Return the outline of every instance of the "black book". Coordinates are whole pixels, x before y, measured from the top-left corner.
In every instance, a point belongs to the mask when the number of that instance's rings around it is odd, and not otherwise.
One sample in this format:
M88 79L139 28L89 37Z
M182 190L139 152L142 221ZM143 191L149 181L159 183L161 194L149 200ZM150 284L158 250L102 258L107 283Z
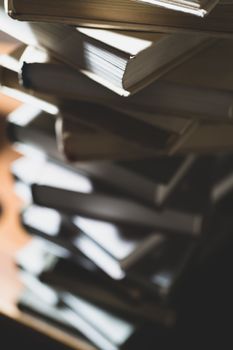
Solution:
M166 209L160 212L146 208L142 205L133 202L123 198L94 193L95 194L80 193L34 183L32 186L32 192L34 203L38 205L53 208L73 216L78 214L84 216L101 220L122 224L145 226L150 228L164 231L168 233L173 233L193 235L200 235L202 228L202 216L195 214L190 214L175 210Z
M127 270L137 262L141 260L151 250L158 249L164 240L166 239L164 235L152 231L146 228L139 228L135 226L118 225L98 220L89 219L84 217L78 216L74 219L74 224L72 225L67 218L63 218L61 214L55 210L43 207L32 205L23 211L21 215L21 219L24 226L29 232L34 233L44 238L50 237L51 241L60 245L76 253L81 250L86 254L88 253L83 242L87 242L86 244L94 245L98 247L103 261L104 261L104 256L108 263L105 269L113 278L120 279L124 277ZM103 267L106 265L103 262Z
M103 307L120 315L134 318L138 320L143 320L158 323L169 327L174 324L176 318L174 309L165 305L161 305L155 297L150 296L144 291L132 283L130 284L125 281L116 282L104 274L89 261L81 256L75 258L75 261L65 257L57 256L53 249L43 241L34 238L27 248L22 250L18 255L16 261L17 265L23 270L36 276L39 280L60 291L64 291L82 297L96 305ZM38 263L33 269L30 265L29 260L34 254Z
M14 175L21 180L31 185L34 204L52 208L74 216L79 215L115 223L130 224L148 227L173 233L197 235L201 233L202 227L202 216L198 214L187 213L173 209L166 209L158 211L148 208L143 205L123 197L110 192L106 192L100 188L93 192L93 183L88 179L66 168L59 166L55 163L22 158L14 162L12 169Z
M137 323L129 319L124 319L110 312L91 303L83 298L75 296L67 292L59 293L54 289L42 283L34 277L26 273L21 273L21 277L24 283L27 287L27 291L19 301L18 305L21 310L31 313L47 320L54 322L63 329L67 329L76 336L80 337L80 335L85 339L98 348L104 350L135 349L138 341L142 340L147 333L143 323ZM51 298L52 295L57 296L58 300ZM159 331L155 328L155 332Z
M107 285L117 289L122 294L131 300L137 299L141 294L141 288L142 288L158 299L167 299L173 292L174 287L182 276L184 270L190 265L189 263L192 259L199 241L184 237L175 237L169 238L165 236L154 234L154 237L150 234L146 236L146 231L135 238L135 227L128 227L128 238L115 235L114 239L111 239L114 235L109 228L109 239L105 234L103 222L92 221L88 219L80 217L80 225L86 231L82 231L76 226L76 231L67 224L63 228L64 232L60 233L59 225L54 222L52 235L48 227L46 230L44 223L49 212L46 208L41 208L33 206L22 213L22 222L28 232L56 243L67 249L74 255L76 263L80 265L80 253L97 266L104 274L98 273ZM154 239L154 245L145 252L145 248L152 238ZM119 257L123 250L128 253L122 263ZM113 225L110 228L117 233L124 232L119 230L119 226ZM109 285L109 279L107 275L116 280ZM117 279L119 280L123 283L117 283ZM104 237L100 236L102 232ZM108 228L109 224L105 223ZM128 259L128 266L126 263Z
M125 195L130 196L149 205L161 206L168 200L186 174L190 172L195 162L195 156L176 156L170 157L166 156L162 157L146 158L142 160L127 161L121 162L105 162L101 161L72 163L68 165L73 171L86 174L91 177L111 186L112 188L125 193ZM35 108L24 107L24 118L22 119L19 114L20 110L16 111L8 118L7 129L9 138L14 142L20 142L32 146L44 152L50 157L60 162L64 160L56 145L55 126L55 120L54 116L49 115Z

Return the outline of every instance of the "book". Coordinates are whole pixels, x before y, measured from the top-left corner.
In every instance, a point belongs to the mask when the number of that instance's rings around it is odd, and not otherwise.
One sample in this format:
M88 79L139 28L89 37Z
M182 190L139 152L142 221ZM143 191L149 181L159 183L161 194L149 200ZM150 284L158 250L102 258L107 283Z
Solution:
M37 228L30 226L27 227L27 232L33 236L29 244L27 244L24 248L20 250L16 257L16 263L19 268L25 270L41 279L42 280L48 278L46 277L47 271L49 275L50 267L56 269L56 264L63 266L65 271L67 264L71 269L71 274L76 274L77 279L77 271L80 271L80 275L83 275L83 270L85 273L86 281L90 279L94 284L94 282L100 285L107 290L110 290L120 296L120 298L134 304L145 299L143 290L136 285L126 281L126 279L118 280L113 279L100 268L98 266L95 262L89 259L80 251L76 249L74 255L72 250L66 248L64 242L58 244L56 240L62 233L57 231L57 235L52 236L48 230L41 231ZM33 252L35 252L35 264L30 264L30 260L33 256ZM44 259L41 252L46 252ZM69 226L67 229L71 232L72 228ZM77 228L75 233L80 235L83 233L77 232Z
M233 47L230 40L225 40L225 47L221 40L221 48L218 41L192 58L147 87L125 99L90 79L79 72L51 58L48 53L28 46L22 56L21 78L25 89L39 93L45 93L62 98L103 104L151 124L155 124L165 129L174 127L174 131L180 131L191 123L190 119L199 119L207 121L229 121L231 117L232 95L233 82L230 75L232 56L231 52ZM221 76L217 73L221 63Z
M92 240L78 236L74 241L76 246L79 247L82 252L87 258L91 260L107 274L113 278L123 277L128 281L144 288L147 292L150 291L154 297L156 297L160 300L168 301L171 297L177 281L189 264L188 263L193 257L198 244L198 240L178 238L173 241L173 240L163 236L163 239L141 259L130 265L123 276L122 271L124 270L118 268L109 257L108 251ZM178 242L176 248L174 248L174 242ZM171 249L174 252L171 254Z
M40 9L38 5L38 1L33 0L29 7L25 0L8 0L8 10L13 17L24 19L27 15L31 19L38 19L43 16L53 21L58 21L59 16L61 21L69 21L63 17L74 17L70 21L75 21L74 13L77 12L77 18L78 16L78 10L83 11L88 8L94 13L100 15L98 7L104 7L108 6L108 2L102 0L97 3L89 0L87 5L81 1L77 4L73 1L69 0L65 13L62 14L61 9L63 7L63 3L61 0L58 4L59 10L55 6L55 2L51 1L49 5L46 6L46 12L44 9ZM127 13L128 17L131 9L133 13L139 14L140 9L144 9L149 12L147 4L155 5L157 6L188 13L203 17L218 3L218 0L198 1L194 1L190 0L185 2L172 0L173 1L159 0L138 0L138 5L128 0L120 2L118 6ZM109 8L109 11L113 11L116 0ZM73 14L68 16L68 13ZM137 11L137 7L139 7L138 12ZM70 23L74 25L74 22Z
M142 159L115 162L115 168L112 162L112 164L116 172L111 181L115 181L115 177L119 175L125 176L123 181L125 184L130 182L127 193L131 191L139 185L141 189L140 194L136 195L132 192L132 195L139 198L146 203L159 207L163 205L168 199L176 187L182 179L186 172L190 171L195 160L195 155L185 156L178 156L178 155L173 158L166 156L149 157L147 156ZM79 134L76 122L72 123L70 120L63 119L58 121L59 123L59 128L56 128L57 134L58 146L65 158L72 162L80 160L79 142L78 137ZM109 169L111 172L111 164Z
M80 123L77 121L75 125L79 133L79 149L78 147L80 161L95 160L105 160L114 159L118 160L129 159L142 158L149 155L157 153L157 151L147 147L145 145L135 142L113 132L101 131L100 132L92 127L90 127L84 123ZM57 146L54 142L53 138L50 137L54 123L53 119L54 115L47 114L38 108L37 106L24 105L14 111L9 116L9 121L15 121L14 123L9 123L8 132L10 139L14 139L19 141L22 139L32 145L36 143L40 144L41 140L37 140L37 137L43 136L45 144L39 148L44 147L50 149L49 153L52 154L58 153ZM41 136L40 127L44 127L41 119L45 120L45 128L47 124L48 131ZM18 129L9 126L18 123ZM22 113L24 114L24 119L20 118ZM28 133L29 128L33 134ZM61 143L59 147L61 150Z
M25 273L21 273L21 278L29 292L28 294L35 298L24 298L19 301L18 305L21 310L32 312L53 321L62 327L62 326L83 339L85 339L98 348L105 350L133 349L135 344L144 336L148 333L142 322L136 322L129 318L123 318L103 308L97 306L81 297L75 296L66 292L61 293L41 282L32 275ZM55 302L57 296L60 301L60 305Z
M149 205L162 206L168 201L173 192L187 172L189 172L195 162L195 157L191 155L189 156L182 156L147 158L140 160L117 162L102 162L104 161L82 162L67 164L65 165L77 173L83 173L92 178L111 187L113 191L117 191L144 203ZM36 154L32 156L37 157L37 150L46 154L60 164L64 161L63 156L57 149L55 135L55 118L37 109L25 106L8 116L7 123L7 133L9 140L17 144L18 152L25 155L32 154L34 148ZM22 119L19 114L23 110L24 118ZM136 190L140 187L141 191Z
M139 134L141 139L147 138L147 146L150 141L150 137L155 141L152 134L159 133L160 135L160 142L164 135L164 143L161 142L160 147L147 147L142 140L141 146L144 146L147 154L147 158L155 156L187 154L191 153L200 154L204 154L213 153L217 151L231 151L233 148L233 142L231 136L233 128L233 125L230 119L226 122L218 122L202 121L194 119L192 123L180 134L163 130L160 134L161 129L154 126L156 125L150 126L145 122L144 126L151 129L147 136L147 132L143 133L143 129ZM78 127L76 125L76 117L81 115L78 110L75 114L75 108L71 113L67 112L67 114L58 119L58 127L56 127L58 143L67 159L74 161L79 161L80 159L78 143L79 141L77 136L79 131ZM90 118L81 117L89 127L92 118L92 125L97 124L97 120L102 118L102 128L108 128L110 118L108 117L104 118L104 109L101 105L98 110L100 111L99 116L89 113ZM121 128L120 132L125 133L136 132L136 130L122 130ZM101 125L99 124L95 126L96 130L101 129ZM86 109L83 114L87 114L88 116L88 110ZM113 129L113 124L109 126ZM131 119L133 125L134 121L135 120ZM95 114L95 108L92 107L94 111ZM220 138L216 136L220 134Z
M70 104L71 111L61 108L57 119L56 128L56 133L59 150L63 152L67 159L74 161L101 160L124 160L148 158L153 156L170 154L176 151L176 149L196 128L195 120L187 130L183 130L183 135L154 126L152 127L147 123L115 111L103 106L88 104L81 103ZM46 113L36 107L25 104L14 111L9 116L9 121L15 121L9 124L8 131L10 138L21 140L25 136L28 142L32 144L38 143L36 136L40 138L39 128L43 126L42 118L46 120ZM56 145L54 148L54 141L46 139L44 145L39 148L45 147L48 141L47 149L50 154L56 153ZM27 124L34 133L33 137L27 132L25 128ZM18 133L12 124L18 124ZM48 119L52 120L52 115L47 115ZM21 113L24 113L24 119L21 119ZM78 115L74 118L75 110ZM108 121L111 114L111 123ZM93 119L93 113L97 114ZM53 126L47 126L50 130ZM42 126L36 125L41 122ZM45 125L50 122L45 121ZM59 117L62 113L63 117ZM12 125L12 130L9 126ZM52 147L50 151L50 144Z
M143 257L151 250L158 249L164 240L165 239L162 234L156 233L146 234L145 239L141 240L141 243L136 244L136 239L133 247L133 243L131 247L131 252L126 253L126 249L124 252L117 249L121 247L127 249L127 239L124 243L124 236L120 239L115 239L116 246L111 246L111 237L104 242L97 236L99 227L108 228L108 233L113 228L114 230L114 225L110 224L110 223L98 221L81 217L75 217L74 222L75 226L91 239L87 240L86 237L80 239L77 237L74 241L77 246L81 246L82 242L86 242L86 246L93 247L93 251L96 251L96 258L100 261L98 265L113 278L117 279L126 276L127 272L138 260L142 261ZM90 225L97 223L97 230L94 230L82 224L87 222ZM125 228L125 232L133 231L136 229L132 227L130 228ZM85 255L89 256L88 250L84 248ZM104 261L108 262L108 266L104 269ZM120 232L119 228L120 224L118 227L118 232ZM133 234L132 236L132 243L133 241ZM128 242L130 242L129 238Z
M56 252L56 256L62 259L72 259L76 265L80 265L80 253L84 255L87 259L91 261L108 276L116 282L110 282L106 276L99 275L98 270L88 265L91 271L96 273L97 282L109 289L114 288L121 297L134 301L144 300L145 294L148 290L152 291L155 299L162 299L165 301L172 294L175 283L181 275L186 264L191 258L199 242L198 240L178 238L169 238L164 235L156 233L142 237L138 236L138 246L135 245L130 254L124 259L119 259L119 251L111 243L111 239L101 240L102 236L98 236L98 226L116 227L118 226L108 223L102 223L79 216L74 220L76 229L68 222L61 230L55 218L50 221L54 223L52 230L40 224L37 214L41 214L40 218L46 218L49 214L51 210L46 208L41 208L34 205L23 211L21 218L24 228L31 234L41 237L47 241L57 244L62 248L63 257ZM97 223L97 230L91 229L82 226L79 222L86 222ZM130 232L135 231L135 226L125 228L129 235L128 242L133 242L136 233L130 235ZM126 241L123 238L116 240L118 247L124 247L125 251L127 247ZM48 265L46 255L44 259L35 259L35 262L39 260L46 271L48 271ZM26 251L23 256L27 263L32 256ZM167 323L166 312L161 322ZM146 245L151 242L150 249L145 250ZM36 251L40 251L40 247L35 246ZM41 266L37 275L42 273ZM52 263L53 267L56 262L53 258ZM22 257L16 261L21 261L22 266ZM93 281L93 272L90 277ZM78 267L76 267L76 274L77 276ZM152 315L147 316L152 320ZM55 213L58 218L58 213L54 210ZM167 275L167 281L165 281L165 275ZM55 250L50 248L51 253ZM157 314L153 317L158 319ZM102 235L105 231L101 230Z
M197 235L201 234L203 217L198 214L186 213L172 209L165 209L161 211L155 210L120 195L110 191L106 191L106 187L97 187L95 192L93 185L95 184L87 178L51 162L40 161L37 159L21 158L13 163L12 170L13 174L22 181L30 185L34 203L39 205L56 209L74 216L78 214L96 219L118 223L133 224L163 230L174 233Z
M106 276L101 274L96 267L92 265L90 261L85 261L82 256L72 262L70 259L54 255L46 245L46 240L43 245L34 245L35 241L39 243L37 238L33 238L31 243L18 254L16 260L17 266L22 270L31 273L44 283L58 290L68 292L74 295L78 295L92 302L93 304L102 306L111 311L112 310L118 314L124 316L128 316L147 321L160 323L166 326L171 326L175 321L175 311L168 307L160 305L156 298L149 297L145 300L139 296L142 292L132 285L127 289L131 289L138 295L138 299L129 296L123 291L124 285L123 281L123 288L118 284ZM50 264L46 263L42 269L39 262L38 272L34 273L28 263L29 257L33 255L40 256L39 261L42 261L44 256L49 256L51 260Z
M211 157L188 155L190 156L157 157L140 160L106 162L100 161L72 163L64 165L69 169L78 174L84 175L89 178L100 184L104 184L114 192L138 201L146 205L160 207L167 203L172 206L180 205L183 210L187 207L188 202L190 208L200 209L206 202L207 195L206 192L211 183L209 174L212 168L212 162ZM44 154L43 159L46 159L45 153L52 159L61 165L64 160L57 148L55 137L55 118L46 114L35 108L22 107L9 116L7 126L7 133L10 140L18 143L17 148L18 152L25 155L29 155L33 157L38 157L38 150ZM20 110L25 114L23 119L19 116ZM198 197L197 193L205 194L205 198ZM203 167L206 169L203 175L202 171ZM199 191L200 184L204 187ZM193 185L197 190L192 191ZM188 199L192 196L192 202ZM140 187L140 191L136 190Z
M79 28L53 24L33 22L29 23L22 23L10 19L0 8L0 29L4 31L26 44L47 49L56 57L90 77L94 80L119 94L127 96L132 93L143 88L172 68L187 59L203 46L210 42L206 35L168 34L155 33L151 35L143 34L139 33L138 37L133 32L114 32L97 29ZM44 6L40 3L40 8ZM146 65L143 63L147 61Z
M32 314L43 319L47 319L62 329L67 331L84 341L84 339L88 343L104 350L114 350L123 349L123 344L132 336L137 332L135 326L131 323L126 321L115 315L88 302L84 299L73 296L66 292L61 298L63 305L59 306L50 302L43 291L45 290L53 292L53 289L41 283L31 276L25 273L21 273L21 278L26 285L27 283L28 292L22 296L18 303L19 309ZM111 336L111 331L114 332L115 326L118 331L116 335ZM108 325L106 329L106 321Z
M57 120L56 131L59 149L62 150L67 159L74 161L88 160L88 156L93 158L93 160L100 158L102 153L102 159L124 159L147 158L158 155L168 155L176 152L176 148L182 145L182 140L186 140L190 134L194 132L197 122L195 121L184 130L179 133L161 128L156 126L157 123L151 124L118 111L115 111L108 107L92 104L85 102L66 103L60 105L60 116ZM114 158L114 146L112 151L113 156L111 157L111 148L107 146L107 142L100 143L99 150L98 148L97 136L102 134L109 135L110 139L114 145L115 140L119 139L122 144L122 148L118 152L116 147ZM98 158L98 151L100 155Z
M57 209L72 215L79 213L86 216L113 222L118 223L133 224L141 226L145 226L174 233L193 235L199 235L201 231L201 224L203 218L196 214L192 215L174 210L165 210L160 213L132 202L115 197L97 194L90 195L83 193L77 193L71 197L72 192L68 192L64 190L51 187L44 185L32 184L32 193L34 202L39 205Z
M21 20L46 21L64 23L75 25L95 27L124 29L143 31L172 32L190 31L205 32L215 34L221 34L230 35L232 32L231 15L232 9L232 1L221 0L205 19L185 13L178 13L175 11L144 3L134 2L127 0L113 1L109 2L105 0L97 2L93 0L85 1L80 0L75 2L72 0L67 1L64 8L64 1L55 2L55 0L48 5L46 0L41 1L37 0L31 1L30 6L26 0L8 0L6 3L6 10L12 17ZM183 5L188 2L182 2Z
M155 249L157 245L159 246L164 239L163 235L157 234L150 230L133 226L129 227L122 225L115 225L107 222L90 219L79 216L75 219L75 225L78 229L74 229L68 224L62 224L62 218L57 211L33 205L24 210L21 217L23 224L28 231L33 232L39 231L49 236L57 238L57 243L61 242L66 248L72 250L73 241L76 241L77 236L79 236L78 231L82 232L90 238L98 245L102 247L109 255L109 260L118 265L123 274L128 269L139 260L140 260L147 254L149 250ZM52 224L48 227L44 227L38 220L38 217L46 223L45 219L51 216L50 223ZM100 236L98 239L99 231L105 239L105 243Z
M25 90L29 93L33 92L34 94L43 92L50 95L53 98L65 99L92 102L108 106L113 109L118 110L146 122L164 129L180 133L192 123L187 118L186 112L184 118L177 114L183 115L183 112L172 112L171 109L180 108L174 106L163 108L165 99L168 105L167 94L163 96L167 88L171 94L175 93L175 88L176 84L170 83L164 85L160 80L139 92L131 96L126 99L118 95L101 85L95 82L79 72L56 60L52 59L47 51L28 46L25 50L21 57L21 69L19 73L20 80L24 86ZM182 90L185 98L191 102L191 96L186 93L187 87L186 84ZM198 111L196 115L204 118L204 113L207 118L207 112L202 113ZM177 88L182 89L181 84L177 84ZM219 116L223 112L216 112ZM158 94L158 99L154 93Z

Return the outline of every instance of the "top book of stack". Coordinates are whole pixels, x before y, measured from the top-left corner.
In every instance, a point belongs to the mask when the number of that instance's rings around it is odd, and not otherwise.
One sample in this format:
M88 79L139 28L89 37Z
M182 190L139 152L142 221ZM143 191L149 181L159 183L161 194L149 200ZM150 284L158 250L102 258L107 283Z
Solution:
M10 16L16 19L28 21L41 21L70 24L76 26L97 27L101 28L165 32L190 31L197 31L216 34L221 33L229 34L233 32L232 15L232 0L221 0L205 20L197 17L204 17L215 6L218 1L214 0L205 1L189 0L185 1L181 0L140 0L136 1L132 0L73 0L55 0L5 0L6 8ZM176 12L171 10L179 10L187 13Z
M65 21L73 24L80 24L77 18L73 19L74 17L85 18L92 17L93 19L100 20L106 18L107 21L109 14L117 16L118 14L122 16L116 18L124 20L123 13L126 21L132 16L132 22L136 19L137 23L142 10L147 16L150 11L155 15L157 14L156 10L151 6L154 5L168 9L184 12L202 17L208 14L219 1L220 0L124 0L112 1L102 0L98 1L94 0L81 0L77 1L69 0L66 1L66 6L61 6L65 3L61 0L45 1L34 0L30 1L26 0L9 0L9 10L18 17L31 15L35 19L39 18L42 14L47 14L48 19L60 20L61 14L63 14L66 19ZM85 11L90 7L90 12ZM122 11L118 12L121 7Z

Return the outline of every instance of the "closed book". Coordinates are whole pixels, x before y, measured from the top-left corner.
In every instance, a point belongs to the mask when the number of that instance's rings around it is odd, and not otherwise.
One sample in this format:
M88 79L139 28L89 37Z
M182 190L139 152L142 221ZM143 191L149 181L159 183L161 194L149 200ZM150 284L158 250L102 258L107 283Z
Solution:
M141 160L118 162L95 161L89 162L78 162L69 164L70 169L78 173L83 173L92 178L111 187L115 191L122 193L126 196L132 197L136 200L149 205L161 206L168 200L179 184L187 172L189 172L195 162L195 157L191 155L190 156L158 157L148 158ZM55 118L41 111L37 108L33 108L24 106L8 116L7 123L7 134L9 139L13 142L18 144L18 151L22 154L27 154L26 148L33 148L47 154L49 158L53 159L60 163L64 161L63 156L58 150L55 137ZM21 118L21 111L24 115L24 119ZM141 191L137 191L138 187L140 187Z
M133 116L148 123L157 125L165 129L170 128L175 131L187 128L192 119L199 119L213 121L229 121L231 117L233 84L231 76L231 64L233 57L233 51L232 40L219 40L175 69L169 72L162 78L140 91L125 99L93 81L79 72L55 60L46 52L27 46L22 56L21 79L25 88L31 91L54 95L72 100L78 100L103 104Z
M159 34L161 33L148 34L127 32L115 32L97 29L79 28L53 24L33 22L29 23L22 23L11 20L3 11L0 7L1 22L0 29L27 44L48 49L51 53L62 61L77 69L99 83L121 95L127 96L143 88L188 58L199 50L209 42L206 36L198 35L194 34L190 35L184 34ZM40 2L40 8L44 8Z
M143 128L138 127L138 138L136 125L139 126L142 121L135 118L131 117L130 122L135 125L135 129L120 129L119 134L130 135L131 139L137 140L137 146L144 150L144 157L149 157L165 155L186 154L192 153L197 154L204 154L213 153L217 151L231 151L233 148L233 141L231 137L233 128L233 125L230 119L224 122L217 121L213 122L208 121L192 120L191 125L180 134L170 132L144 122ZM63 111L63 116L59 119L57 130L57 135L58 141L67 159L74 161L81 161L79 153L79 140L77 136L79 133L79 129L77 126L76 115L81 117L82 112L75 109L71 113ZM105 128L105 133L107 128L113 132L114 128L114 120L110 119L110 114L114 119L114 113L111 113L110 110L101 106L98 108L93 108L93 113L91 113L91 108L85 108L82 118L82 123L90 127L91 123L93 128L99 132ZM143 158L143 153L139 153L137 158ZM98 118L103 120L98 123ZM122 123L119 118L119 125ZM106 118L104 114L107 110ZM157 133L158 138L154 137ZM93 114L96 113L95 118ZM98 111L100 116L97 115ZM121 115L116 113L117 116Z
M231 20L232 14L232 1L221 0L204 20L186 13L182 13L144 3L134 2L128 0L112 1L110 3L106 0L97 1L91 0L87 1L83 0L76 1L72 0L66 1L66 6L64 6L64 1L50 1L49 6L46 0L41 1L37 0L31 1L29 5L26 0L8 0L6 3L8 13L14 18L27 21L31 20L57 22L61 22L76 25L107 28L130 29L142 31L172 32L189 31L205 32L215 34L220 34L230 35L233 29ZM196 14L199 13L198 8L198 2L195 2L196 8ZM188 5L187 1L182 1L183 6ZM207 2L204 3L208 6Z
M122 276L113 276L116 277L122 277L129 268L144 257L150 250L154 249L162 243L165 238L160 234L147 229L113 224L98 220L89 219L84 217L78 216L74 221L76 229L67 223L62 225L62 216L55 210L54 210L33 205L23 211L21 217L23 224L27 230L38 235L46 237L54 237L53 242L60 244L69 250L76 252L74 242L78 241L78 235L83 236L82 232L108 253L110 262L117 267L119 272ZM44 227L38 219L39 216L41 220L50 217L50 227ZM98 236L100 231L104 239L107 236L106 242Z
M106 0L102 0L97 2L90 0L86 3L82 1L75 2L70 0L66 3L66 7L64 9L64 2L61 0L57 3L57 8L54 1L50 1L49 5L45 3L41 9L37 0L31 1L29 6L26 0L8 0L8 10L12 16L16 16L18 18L25 18L25 17L37 19L42 16L46 19L48 18L55 21L58 21L60 16L60 21L69 21L68 17L73 17L69 20L74 24L76 12L78 16L78 11L84 11L89 8L92 14L100 15L99 8L97 7L107 7L108 11L113 11L114 7L116 4L129 15L132 9L133 14L140 13L140 9L144 9L149 12L147 4L155 5L160 7L185 12L203 17L218 3L218 0L208 0L206 1L202 0L196 1L192 0L186 1L172 0L168 1L164 0L138 0L138 3L133 3L128 0L121 1L117 3L114 0L112 6L109 5ZM77 19L78 24L78 18Z
M98 159L98 146L97 137L102 134L112 138L112 144L116 143L115 152L116 154L114 158L114 147L112 150L113 157L111 158L111 145L103 142L101 153L101 148L99 149L100 157L107 159L120 159L140 158L172 153L173 149L178 143L182 143L182 139L187 137L187 135L192 133L196 125L195 121L185 130L181 134L161 128L131 116L104 106L83 102L73 103L69 102L62 105L60 109L61 115L57 122L56 132L57 132L58 145L68 159L75 161L85 160L85 149L87 160L89 149L89 154L95 156L95 142L96 144L96 159ZM117 140L119 140L121 146L125 146L117 152Z
M16 262L20 269L32 274L32 270L29 263L29 259L33 254L40 257L40 261L49 256L51 260L50 264L45 264L43 268L37 273L33 273L41 281L58 290L68 292L74 295L78 295L90 301L94 304L105 307L106 309L111 310L122 316L128 316L147 321L160 323L164 325L171 326L175 321L175 311L164 305L162 306L156 298L151 297L146 299L140 297L141 291L132 285L130 287L139 297L134 299L123 293L120 289L120 283L113 281L104 275L104 278L95 266L93 266L89 260L82 263L83 258L76 259L75 262L68 259L55 256L46 246L46 240L43 246L33 244L39 240L35 238L29 246L18 254Z
M12 169L14 175L24 182L32 186L33 199L36 204L60 210L71 215L81 215L96 219L118 223L133 224L182 234L187 234L196 235L201 234L203 217L199 214L187 213L173 209L165 209L161 211L155 210L122 196L111 191L106 191L106 187L93 187L93 181L72 171L67 168L61 167L51 162L38 161L38 159L22 158L14 162Z
M24 311L31 312L38 316L52 321L62 328L67 330L89 342L98 348L105 350L134 349L135 339L139 340L144 335L146 330L142 322L136 322L129 318L125 319L103 308L97 306L81 297L75 296L66 292L60 293L56 290L42 283L33 276L22 271L21 278L28 289L28 294L35 297L21 299L18 304L19 308ZM57 296L60 304L55 302Z
M128 139L110 130L98 130L91 125L77 120L75 124L79 136L76 142L78 142L77 149L79 157L79 161L96 160L119 160L140 158L157 153L158 151L148 147L140 142ZM55 139L55 116L43 111L38 107L25 104L12 112L8 117L9 121L8 126L8 134L11 140L20 141L33 145L38 145L38 148L48 150L48 154L59 158L64 159L63 155L58 155L58 151ZM155 129L154 136L159 136L162 143L165 135L171 137L171 133ZM135 130L136 137L141 141L141 135ZM63 144L60 139L58 144L60 151ZM141 122L133 121L133 125L144 124ZM20 118L23 113L25 118ZM69 141L69 135L67 134L68 143ZM45 132L43 134L43 127ZM41 142L43 138L43 143Z

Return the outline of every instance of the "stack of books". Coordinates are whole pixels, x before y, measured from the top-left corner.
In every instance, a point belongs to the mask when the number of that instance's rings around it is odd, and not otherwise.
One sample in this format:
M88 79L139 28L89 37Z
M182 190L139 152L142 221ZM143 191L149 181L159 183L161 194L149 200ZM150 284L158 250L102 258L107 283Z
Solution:
M179 334L200 334L206 319L199 316L207 302L211 284L205 273L209 274L218 258L232 239L233 221L231 217L233 186L233 123L233 94L232 63L233 57L231 1L116 0L55 0L9 0L0 2L0 41L8 42L8 51L0 54L0 92L21 101L21 105L8 115L7 131L9 138L21 155L12 165L17 192L23 199L25 204L20 217L23 226L33 237L30 243L17 255L16 260L25 290L18 303L20 309L73 335L75 340L73 346L78 349L123 350L150 348L155 342L160 349L185 339Z

